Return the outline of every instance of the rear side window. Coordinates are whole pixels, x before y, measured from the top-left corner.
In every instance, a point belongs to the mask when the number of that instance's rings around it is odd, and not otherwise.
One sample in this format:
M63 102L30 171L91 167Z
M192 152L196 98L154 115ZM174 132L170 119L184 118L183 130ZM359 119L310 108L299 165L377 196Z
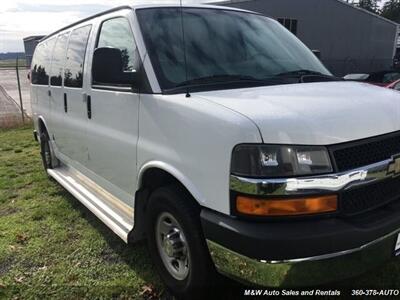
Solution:
M38 85L49 85L49 75L51 60L50 60L52 49L54 45L55 39L53 39L40 44L36 49L33 59L31 73L31 83Z
M103 47L110 47L120 49L122 53L123 66L123 70L129 72L137 69L139 64L139 57L135 41L128 20L123 17L111 19L106 21L102 24L97 46L98 48Z
M62 84L62 77L64 61L65 61L67 43L68 37L68 33L66 33L59 36L56 42L53 52L51 69L50 76L50 85L55 86L61 86Z
M83 70L86 48L91 28L91 24L74 30L72 32L69 40L66 60L64 72L64 86L69 87L81 88L83 83Z

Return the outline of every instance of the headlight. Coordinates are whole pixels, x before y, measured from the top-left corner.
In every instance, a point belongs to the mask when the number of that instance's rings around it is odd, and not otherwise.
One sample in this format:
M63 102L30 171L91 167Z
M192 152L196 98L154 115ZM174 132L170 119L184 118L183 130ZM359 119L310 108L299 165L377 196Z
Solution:
M241 176L277 178L321 174L331 173L333 171L328 152L325 147L317 146L293 146L271 145L247 145L243 144L235 147L232 154L231 173L235 175Z

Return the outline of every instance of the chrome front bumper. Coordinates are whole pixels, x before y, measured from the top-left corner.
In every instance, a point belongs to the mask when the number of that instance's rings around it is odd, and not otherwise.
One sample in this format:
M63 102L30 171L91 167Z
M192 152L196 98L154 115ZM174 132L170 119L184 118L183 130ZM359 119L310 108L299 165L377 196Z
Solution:
M223 274L234 279L250 285L274 287L290 287L319 285L331 282L339 281L359 275L380 265L394 256L394 248L399 230L364 245L358 248L329 254L312 257L278 261L256 260L237 253L209 240L207 242L212 259L218 271Z
M400 231L400 206L395 209L380 213L371 219L367 218L351 219L329 218L318 221L309 220L289 223L284 221L280 222L251 224L250 222L240 221L234 217L217 216L213 218L204 213L203 226L211 256L217 269L222 273L253 285L272 286L303 286L327 283L353 277L381 264L393 257L397 235ZM395 156L390 159L350 171L340 173L306 177L274 179L256 179L230 175L230 191L260 197L289 196L303 196L317 194L338 193L392 178L400 174L400 158ZM313 235L318 236L314 240ZM255 256L251 254L257 252Z

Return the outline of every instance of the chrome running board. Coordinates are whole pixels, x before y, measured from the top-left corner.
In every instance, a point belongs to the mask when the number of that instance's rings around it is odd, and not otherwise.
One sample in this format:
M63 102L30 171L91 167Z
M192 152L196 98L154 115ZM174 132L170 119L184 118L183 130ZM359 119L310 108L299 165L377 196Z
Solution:
M119 199L115 197L78 171L71 167L63 166L59 167L59 168L47 170L48 174L52 177L82 203L114 232L127 243L128 241L128 236L133 227L133 209Z

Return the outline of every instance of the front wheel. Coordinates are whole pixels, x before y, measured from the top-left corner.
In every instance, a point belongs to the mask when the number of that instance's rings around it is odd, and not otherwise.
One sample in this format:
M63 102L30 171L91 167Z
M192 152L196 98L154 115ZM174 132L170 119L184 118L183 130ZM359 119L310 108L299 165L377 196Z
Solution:
M147 237L150 254L158 270L161 277L169 290L179 297L193 299L204 293L206 287L211 285L214 281L215 272L201 228L199 217L200 213L200 209L187 192L179 187L175 186L158 188L150 197L147 209Z

